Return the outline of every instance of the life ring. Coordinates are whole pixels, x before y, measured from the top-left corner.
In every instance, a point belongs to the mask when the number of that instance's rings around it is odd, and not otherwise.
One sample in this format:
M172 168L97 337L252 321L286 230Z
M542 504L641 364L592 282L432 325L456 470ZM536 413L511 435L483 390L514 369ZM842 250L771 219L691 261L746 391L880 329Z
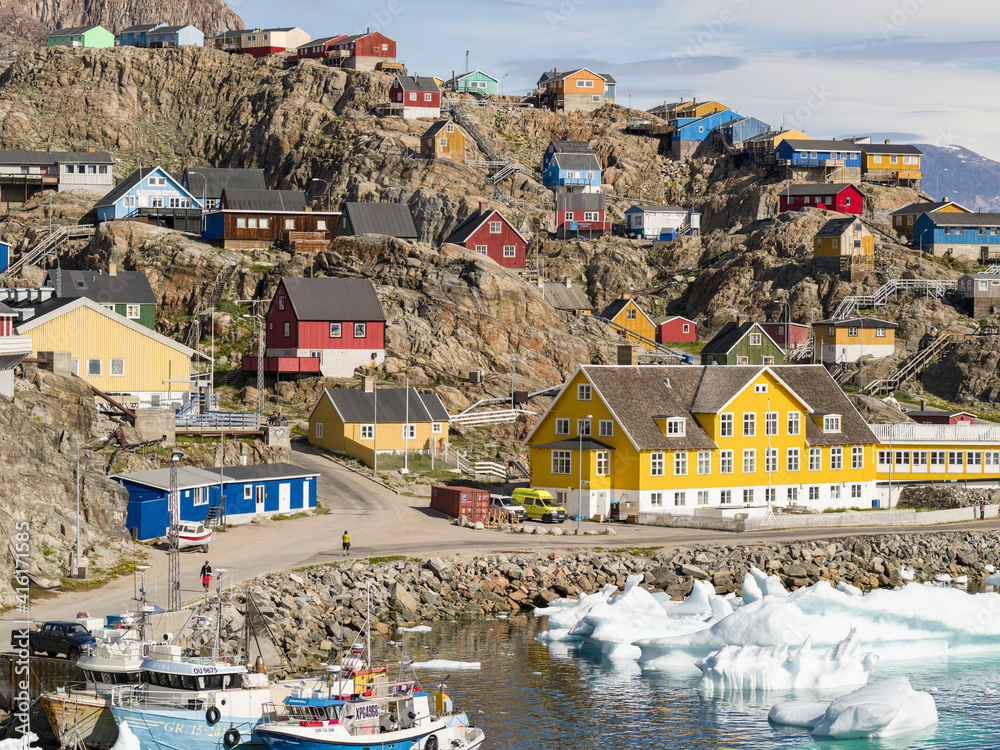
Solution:
M439 745L437 736L432 734L427 739L424 745L424 750L438 750Z
M219 721L221 717L221 712L216 706L212 706L207 709L206 714L206 719L209 724L213 725Z
M239 744L241 737L239 731L234 728L230 728L224 733L223 740L227 747L233 747Z

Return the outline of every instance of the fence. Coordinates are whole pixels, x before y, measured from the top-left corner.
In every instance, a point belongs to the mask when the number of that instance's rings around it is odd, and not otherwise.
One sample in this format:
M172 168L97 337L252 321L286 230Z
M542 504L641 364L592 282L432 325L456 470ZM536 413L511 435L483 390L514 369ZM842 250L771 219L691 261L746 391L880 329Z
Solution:
M1000 443L1000 424L986 425L982 424L962 425L937 425L906 423L894 423L890 424L874 424L868 425L882 444L893 442L903 443L910 442L950 444L954 443Z
M450 416L450 422L466 425L475 425L501 423L516 421L517 417L521 414L527 414L532 415L535 413L522 409L508 409L504 410L473 412L466 412Z
M507 477L506 468L501 464L494 462L484 461L486 462L476 462L473 466L475 475L485 475L494 476L506 481Z

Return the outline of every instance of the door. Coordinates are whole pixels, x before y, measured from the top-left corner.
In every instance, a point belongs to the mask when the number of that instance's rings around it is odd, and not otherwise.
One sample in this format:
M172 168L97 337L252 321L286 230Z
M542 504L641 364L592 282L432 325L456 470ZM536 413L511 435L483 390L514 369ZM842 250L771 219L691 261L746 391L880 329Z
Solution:
M290 510L290 501L291 495L290 490L291 488L289 483L284 483L279 485L279 505L278 510L281 514Z
M301 507L304 509L308 509L310 507L309 496L309 480L304 480L302 484L302 503Z
M262 513L265 511L265 488L262 484L255 487L256 493L256 513Z

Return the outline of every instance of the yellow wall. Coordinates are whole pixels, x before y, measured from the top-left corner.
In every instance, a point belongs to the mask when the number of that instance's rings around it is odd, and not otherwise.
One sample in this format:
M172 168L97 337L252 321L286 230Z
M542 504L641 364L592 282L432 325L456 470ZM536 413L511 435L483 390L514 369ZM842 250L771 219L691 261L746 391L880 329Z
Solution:
M829 325L814 325L815 340L818 346L829 345L863 345L867 346L882 345L894 345L895 329L887 327L885 331L885 337L876 337L876 328L870 328L858 327L858 336L849 336L849 330L847 326L834 328L834 335L830 336L828 332Z
M714 113L731 109L731 108L716 101L711 101L681 108L676 111L676 117L702 117Z
M859 253L853 246L852 230L848 229L840 238L814 238L814 256L820 257L827 256L852 255L873 255L875 249L874 238L869 231L862 230L861 240L862 246Z
M921 156L917 155L917 164L903 164L904 155L882 154L867 153L863 152L864 160L864 167L868 170L885 170L905 172L919 172ZM895 162L891 161L895 156Z
M613 318L613 322L649 340L655 341L655 326L633 300L629 300L627 305L621 309L617 315ZM641 343L648 349L653 349L654 347L638 339L634 339L634 343ZM630 320L628 317L628 310L635 310L635 318Z
M185 392L184 384L163 382L168 379L188 377L192 370L190 357L145 334L133 330L119 320L102 314L85 306L81 306L25 332L32 337L34 352L45 351L69 351L72 358L79 360L78 375L100 391L115 393L156 392L168 391ZM87 359L98 359L102 360L102 376L88 376ZM110 376L111 358L124 358L124 376Z

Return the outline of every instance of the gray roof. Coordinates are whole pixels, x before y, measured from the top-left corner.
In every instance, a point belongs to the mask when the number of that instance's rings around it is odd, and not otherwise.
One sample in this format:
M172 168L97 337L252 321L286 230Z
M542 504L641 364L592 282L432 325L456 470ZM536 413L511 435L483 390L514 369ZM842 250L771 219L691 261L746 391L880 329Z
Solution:
M797 196L812 195L834 195L839 193L848 188L853 188L857 190L856 186L849 183L833 183L827 184L808 183L791 185L781 190L780 195L793 195Z
M494 217L506 223L523 241L527 241L506 217L498 209L488 208L484 212L477 210L455 228L449 236L445 239L444 243L464 244L486 221Z
M588 141L554 140L550 142L549 147L554 149L554 153L576 153L581 154L594 153Z
M49 36L62 36L79 35L96 28L100 28L100 24L98 24L85 26L60 28L55 29L49 32Z
M165 34L176 33L181 30L187 28L193 28L197 30L197 28L189 24L184 25L170 26L165 26L154 29L155 34Z
M937 226L978 226L995 227L1000 226L1000 213L973 213L939 212L935 213L927 214L930 220Z
M823 152L830 151L860 153L861 147L851 141L823 140L786 139L781 143L788 144L794 149L800 151L810 151Z
M924 202L920 202L912 203L893 212L891 216L934 212L946 206L955 205L964 209L965 207L955 202L950 201Z
M177 466L177 486L179 490L206 486L217 485L220 481L220 475L218 470L213 471L189 466ZM170 468L161 468L149 470L112 475L111 478L127 480L139 484L159 489L170 490Z
M840 328L850 327L867 328L892 328L894 329L898 327L896 323L872 317L857 317L853 318L832 320L834 319L815 321L812 326L825 325Z
M438 93L440 90L434 78L430 77L397 76L397 79L404 91L411 92Z
M447 84L455 83L477 73L487 77L495 82L499 80L481 70L477 69L466 73L461 73L446 81Z
M237 481L283 479L301 478L318 476L318 472L310 471L285 462L239 466L230 466L223 469L224 477Z
M612 450L614 447L591 437L575 438L565 439L545 444L532 446L535 448L546 449L563 449L578 450L582 448L584 450Z
M592 304L581 286L572 283L568 288L565 283L551 281L543 282L542 292L545 301L553 307L560 310L588 310L592 308Z
M152 172L157 168L155 167L140 167L122 180L96 203L95 207L109 206L113 205Z
M906 416L912 417L916 416L927 417L948 417L960 415L976 416L970 412L964 411L928 410L913 410L905 412Z
M878 442L868 425L822 365L748 366L715 367L711 366L646 366L630 367L585 365L582 369L599 395L606 402L624 430L640 450L709 449L717 446L693 415L700 413L717 413L765 369L769 369L791 389L814 414L838 414L842 416L840 434L827 434L811 419L804 420L806 441L810 445L874 444ZM654 420L654 415L686 418L686 435L667 437Z
M571 193L556 193L556 211L604 211L606 208L606 195L603 193L590 193L575 192Z
M301 212L306 210L307 200L304 192L296 190L275 190L259 189L251 190L225 188L223 192L225 208L229 210L265 211L282 212Z
M9 307L5 303L0 303L0 316L17 316L17 312Z
M727 354L755 327L759 327L759 322L749 321L740 324L731 321L726 323L716 334L701 350L701 354L715 355L720 354ZM760 328L761 334L770 338L767 332ZM771 339L772 343L776 343Z
M1000 279L1000 272L983 272L979 273L971 273L965 274L959 278L961 279L980 279L989 280Z
M601 171L601 166L595 154L591 153L570 153L558 152L553 154L553 158L557 165L562 169Z
M263 169L221 168L209 168L193 167L185 169L184 176L187 188L192 194L200 196L203 190L206 197L221 197L222 193L227 189L250 191L260 191L267 190ZM191 179L195 175L203 176Z
M603 318L610 320L620 313L630 302L635 302L630 298L619 298L614 300L603 309L597 316ZM636 302L635 306L648 318L644 311L639 306Z
M415 227L409 205L405 203L344 203L343 210L349 220L354 235L369 234L376 234L406 239L416 239L420 236Z
M381 423L392 423L448 421L450 417L437 395L432 393L420 394L413 388L384 389L378 389L377 394L359 389L325 389L325 393L331 400L345 423L374 423L375 419L375 406L377 397L377 421Z
M86 297L100 304L157 304L157 299L145 273L140 271L118 272L114 275L97 271L79 271L50 269L47 274L45 285L58 290L61 298L69 298ZM57 276L61 283L57 284Z
M105 152L68 152L46 151L0 151L0 164L7 165L49 166L67 162L77 163L82 162L98 164L111 164L112 160L109 154Z
M125 28L120 31L119 34L128 33L134 33L147 32L162 25L159 23L154 23L152 24L143 24L133 25Z
M923 152L915 146L906 144L858 144L863 153L884 154L889 154L894 155L898 154L909 155L922 155Z
M284 286L297 320L302 321L361 321L384 322L385 316L370 280L360 278L304 278L282 277L281 282Z
M441 120L434 123L421 135L421 139L432 137L444 129L446 125L451 124L465 136L465 131L456 123L449 119Z
M837 218L827 221L814 236L814 238L839 238L856 222L860 222L860 219L851 217L852 218Z
M626 213L683 213L685 214L689 213L689 209L677 206L651 205L635 205L627 209Z

